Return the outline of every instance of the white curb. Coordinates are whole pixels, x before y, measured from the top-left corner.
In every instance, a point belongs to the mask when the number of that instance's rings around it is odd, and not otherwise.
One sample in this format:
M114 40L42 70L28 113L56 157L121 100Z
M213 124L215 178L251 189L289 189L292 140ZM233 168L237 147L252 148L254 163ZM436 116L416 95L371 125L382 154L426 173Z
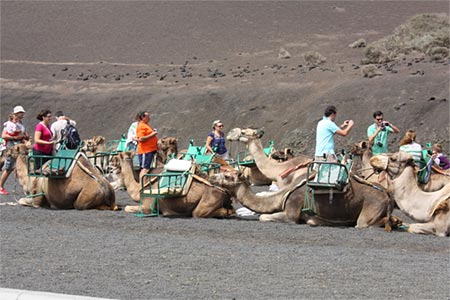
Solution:
M53 293L32 291L12 289L0 288L0 299L3 300L112 300L114 299L99 298L82 296L61 294Z

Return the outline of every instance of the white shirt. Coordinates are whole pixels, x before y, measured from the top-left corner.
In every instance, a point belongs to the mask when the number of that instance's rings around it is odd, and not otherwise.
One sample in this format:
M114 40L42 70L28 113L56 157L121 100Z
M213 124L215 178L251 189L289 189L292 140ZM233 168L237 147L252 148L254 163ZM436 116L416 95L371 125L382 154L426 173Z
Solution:
M61 135L62 130L66 128L67 124L68 124L66 119L60 119L51 124L51 130L53 134L53 140L57 142L61 140L62 138L62 133ZM76 122L72 120L69 120L70 124L74 126L76 126ZM56 145L56 149L59 149L60 145L59 143L57 144Z

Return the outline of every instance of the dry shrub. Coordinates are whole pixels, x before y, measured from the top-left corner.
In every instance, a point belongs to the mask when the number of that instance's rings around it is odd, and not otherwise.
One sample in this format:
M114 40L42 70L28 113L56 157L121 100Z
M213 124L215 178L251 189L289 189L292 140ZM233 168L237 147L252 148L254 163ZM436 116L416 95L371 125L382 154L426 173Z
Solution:
M450 46L450 40L449 36L450 26L449 16L446 14L421 14L413 17L406 22L395 29L393 34L368 45L365 52L366 59L362 59L364 64L373 63L382 63L394 60L401 54L407 54L414 50L420 52L430 55L434 59L447 57ZM446 53L442 48L447 49ZM435 58L432 53L435 53Z
M310 65L316 66L321 64L325 62L326 61L326 57L325 57L318 52L316 51L308 51L303 54L304 59L307 64Z

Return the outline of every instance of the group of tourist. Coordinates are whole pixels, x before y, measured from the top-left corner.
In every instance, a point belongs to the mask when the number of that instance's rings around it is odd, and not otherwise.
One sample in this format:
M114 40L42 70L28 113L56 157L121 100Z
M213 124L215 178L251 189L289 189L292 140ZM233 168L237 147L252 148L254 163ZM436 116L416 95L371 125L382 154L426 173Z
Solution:
M62 137L62 132L70 122L74 127L77 123L66 116L62 111L56 112L56 120L51 125L52 112L46 109L40 112L36 117L39 121L35 128L34 135L34 142L32 150L34 155L37 155L41 158L34 161L35 169L39 169L41 165L50 159L56 152L59 148ZM24 143L30 139L29 133L26 127L22 121L25 114L25 109L19 105L13 108L13 112L9 116L8 121L4 123L2 132L3 148L7 149L17 144ZM6 155L4 162L3 171L0 178L0 194L5 195L9 194L4 187L5 182L14 169L15 161L12 157Z
M321 161L325 160L330 161L336 161L336 155L334 149L334 135L347 136L352 128L354 124L353 120L345 120L339 127L335 122L337 111L336 106L328 106L325 111L322 120L318 122L316 133L315 161ZM388 153L388 137L390 133L400 133L400 129L390 122L384 120L382 111L377 111L373 113L374 123L367 128L367 135L372 151L373 155ZM415 161L418 165L423 158L422 146L416 142L416 132L410 128L406 132L400 143L399 151L412 154ZM441 169L446 170L450 168L450 163L448 159L442 152L442 147L439 143L432 146L432 153L431 157L436 165Z
M134 121L128 129L126 145L128 150L137 150L140 172L140 178L151 171L153 160L158 148L157 129L150 125L150 115L148 111L142 111L137 114ZM65 116L62 111L56 112L56 121L50 125L52 114L50 110L42 110L37 117L40 122L36 125L34 136L33 155L53 156L59 148L63 130L69 123L76 127L76 122ZM344 137L349 134L354 125L353 120L345 120L339 127L335 122L337 114L336 106L327 106L323 118L318 123L316 133L315 160L336 161L336 155L334 149L334 138L336 134ZM390 122L384 120L382 111L373 112L374 123L367 128L367 136L374 155L388 152L388 138L390 133L400 133L400 129ZM3 148L9 148L15 145L29 140L30 136L25 126L22 122L25 112L24 108L20 105L14 107L8 121L4 123L2 138L4 142ZM223 121L215 120L212 124L212 131L207 135L205 147L207 152L219 156L224 159L229 159L223 128ZM422 146L416 142L416 134L414 130L409 129L400 143L399 151L411 153L417 163L422 159ZM442 146L435 143L432 147L432 158L435 164L444 170L449 169L450 165L449 159L442 152ZM7 155L0 179L0 194L7 196L8 192L4 189L4 184L14 168L15 160ZM39 168L49 158L37 159L35 168Z

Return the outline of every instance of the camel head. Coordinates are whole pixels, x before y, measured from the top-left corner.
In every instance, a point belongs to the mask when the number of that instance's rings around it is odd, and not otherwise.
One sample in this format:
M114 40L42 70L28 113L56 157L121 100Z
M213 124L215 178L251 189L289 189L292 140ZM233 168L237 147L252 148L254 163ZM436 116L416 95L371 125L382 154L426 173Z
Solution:
M6 156L10 156L14 158L15 159L19 157L20 155L27 156L28 156L29 151L32 149L31 144L32 143L28 143L24 144L18 144L13 146L6 150Z
M280 162L286 161L294 157L294 153L292 149L293 148L286 148L282 150L277 150L271 153L270 158L274 159Z
M410 166L414 167L415 165L412 154L410 154L403 152L399 152L397 153L383 154L375 155L370 159L370 163L375 170L381 171L385 171L392 177L401 174L406 167Z
M235 129L230 130L226 137L228 141L240 141L245 143L249 141L250 140L259 139L263 136L264 132L263 129L257 129L245 128L247 129L233 128Z
M102 145L106 147L105 142L106 141L105 137L101 136L94 136L90 139L84 140L82 146L81 150L85 152L90 152L94 153L100 150L99 147L103 146Z
M370 145L368 141L361 141L361 142L353 144L351 147L349 152L354 155L362 157L365 152L371 150L370 147Z
M166 157L171 155L173 154L177 154L178 152L177 143L177 139L174 137L164 137L158 140L158 147L166 156Z
M228 171L216 174L215 174L209 177L210 182L213 184L220 186L224 188L234 188L238 186L243 183L245 183L249 184L248 180L247 180L242 172L231 171Z

